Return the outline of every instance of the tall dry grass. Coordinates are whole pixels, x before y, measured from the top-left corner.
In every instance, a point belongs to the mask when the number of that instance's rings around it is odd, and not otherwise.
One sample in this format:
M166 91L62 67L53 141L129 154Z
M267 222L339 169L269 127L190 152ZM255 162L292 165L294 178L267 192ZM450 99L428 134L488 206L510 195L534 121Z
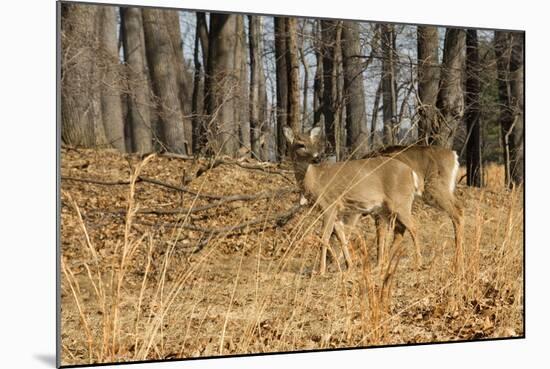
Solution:
M453 250L447 237L439 236L450 230L450 221L433 222L422 208L418 221L423 240L424 270L416 271L412 266L412 243L408 240L391 253L383 268L373 268L372 246L374 239L370 233L356 235L351 242L356 268L343 271L335 257L336 271L323 278L312 272L319 258L318 237L315 233L320 216L310 209L274 239L281 251L278 257L264 257L263 250L271 241L265 228L260 230L258 242L228 257L221 254L218 247L227 235L221 234L212 238L200 253L184 263L177 257L176 246L183 230L177 227L173 232L173 241L162 245L151 232L138 233L132 227L139 205L135 200L136 178L151 158L146 158L133 172L127 198L127 215L121 227L122 238L115 243L111 253L101 254L89 233L78 204L69 192L63 192L79 225L82 242L90 261L75 266L64 256L62 260L62 288L65 296L62 300L62 364L78 364L126 361L360 346L400 343L515 336L523 334L523 213L521 188L509 191L497 185L501 168L487 169L487 188L479 190L462 188L461 198L465 199L467 211L464 274L453 271ZM243 235L242 243L249 244L248 235ZM187 222L187 216L182 215L180 222Z

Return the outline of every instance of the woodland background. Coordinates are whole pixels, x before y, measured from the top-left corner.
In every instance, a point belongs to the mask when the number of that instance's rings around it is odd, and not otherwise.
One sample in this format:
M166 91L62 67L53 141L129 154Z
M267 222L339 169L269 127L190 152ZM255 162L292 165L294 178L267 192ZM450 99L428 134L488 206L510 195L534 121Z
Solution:
M341 161L392 144L435 144L455 148L468 169L468 185L483 185L483 163L490 161L504 164L506 185L523 182L523 73L524 35L520 32L496 31L303 18L208 13L147 8L63 4L61 11L61 38L62 142L71 147L113 147L122 152L166 151L191 156L227 155L233 157L248 156L261 161L281 161L286 155L282 127L287 124L299 132L316 125L323 125L329 153Z
M63 365L198 357L286 351L518 337L525 335L524 310L523 97L523 33L350 21L208 13L146 8L61 4L61 43L60 270L60 360ZM341 271L334 256L326 279L315 274L319 258L318 210L301 205L281 131L286 124L301 132L317 124L324 128L328 160L354 159L389 145L436 144L457 149L462 161L456 193L465 210L465 274L453 270L452 226L441 212L418 201L413 206L422 248L423 269L417 270L407 251L392 274L373 267L375 236L373 220L365 216L351 240L353 266Z

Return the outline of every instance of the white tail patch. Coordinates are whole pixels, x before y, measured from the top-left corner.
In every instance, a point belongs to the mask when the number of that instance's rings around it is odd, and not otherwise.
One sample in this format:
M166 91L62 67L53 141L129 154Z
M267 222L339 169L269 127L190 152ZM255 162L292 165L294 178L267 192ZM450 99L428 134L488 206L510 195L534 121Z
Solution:
M415 195L421 196L422 194L422 190L421 192L419 184L420 185L418 176L415 171L412 171L413 181L415 191Z
M454 150L453 153L455 157L455 164L452 171L450 179L449 188L451 193L454 193L455 188L456 184L457 174L458 176L459 165L458 156L456 152Z

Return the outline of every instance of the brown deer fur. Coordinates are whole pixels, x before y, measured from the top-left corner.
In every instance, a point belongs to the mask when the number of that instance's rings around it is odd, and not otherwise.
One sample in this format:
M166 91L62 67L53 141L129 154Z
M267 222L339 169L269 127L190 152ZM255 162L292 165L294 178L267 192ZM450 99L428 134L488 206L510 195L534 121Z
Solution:
M463 209L457 201L454 192L459 166L457 153L449 149L437 146L427 146L415 145L413 146L392 146L380 151L368 155L367 158L372 158L378 156L384 156L393 158L402 162L409 166L419 176L422 197L426 203L442 210L448 214L452 221L454 229L456 253L456 261L460 263L462 258L463 214ZM383 226L383 221L377 220L377 229Z
M348 252L345 225L354 225L362 214L372 214L386 224L395 218L393 249L401 243L405 230L409 231L415 245L417 262L420 255L419 246L417 242L415 225L411 213L412 204L415 194L419 194L419 178L410 167L397 160L385 156L344 162L317 164L313 164L322 152L323 148L320 128L316 127L306 134L295 133L289 127L285 127L284 132L295 168L296 179L305 197L323 210L322 249L320 267L320 274L325 273L327 248L330 237L334 231L340 241L348 269L351 265L351 258ZM378 262L380 263L384 254L384 236L378 239Z

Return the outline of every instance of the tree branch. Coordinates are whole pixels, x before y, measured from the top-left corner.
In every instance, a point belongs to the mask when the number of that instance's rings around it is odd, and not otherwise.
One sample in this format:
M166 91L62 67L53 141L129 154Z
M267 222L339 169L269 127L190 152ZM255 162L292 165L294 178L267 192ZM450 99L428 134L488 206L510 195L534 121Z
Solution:
M226 233L228 234L245 229L245 228L264 223L274 221L276 226L281 226L285 224L297 213L301 206L300 204L297 204L288 210L280 213L269 216L265 218L261 217L258 219L253 220L234 225L218 228L206 228L192 225L169 222L165 222L160 224L142 221L136 221L133 223L151 226L163 226L173 228L180 228L189 230L202 232L210 236L222 233Z
M255 194L247 195L246 194L232 195L224 197L221 200L214 203L202 206L188 208L158 209L147 208L139 210L135 213L140 214L167 215L178 214L195 213L211 209L229 203L239 201L250 201L275 197L292 192L297 192L297 189L291 188L285 188L275 191L263 191ZM126 209L117 209L113 210L101 209L93 209L92 212L96 212L118 214L126 214Z

